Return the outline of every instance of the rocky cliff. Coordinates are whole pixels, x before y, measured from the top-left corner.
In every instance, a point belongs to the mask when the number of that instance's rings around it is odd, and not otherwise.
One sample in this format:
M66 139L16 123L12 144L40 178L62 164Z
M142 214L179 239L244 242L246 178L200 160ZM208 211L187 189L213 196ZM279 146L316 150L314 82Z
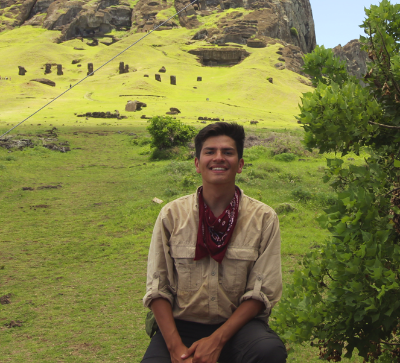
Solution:
M361 45L359 40L352 40L344 46L339 45L332 49L336 56L340 57L340 59L347 62L347 69L349 74L355 76L359 79L363 79L367 72L367 64L369 60L367 54L361 50Z
M130 31L143 32L149 31L166 19L174 11L178 11L190 3L189 0L177 0L170 2L163 0L139 0L134 4L129 0L2 0L0 4L0 31L23 25L40 26L50 30L60 30L62 33L59 42L77 37L88 37L101 36L108 33L113 29ZM220 16L207 39L210 43L219 44L230 42L242 44L246 44L248 40L257 37L264 37L280 39L290 44L297 46L305 53L312 51L316 43L313 17L309 0L198 0L198 2L190 6L180 14L178 19L169 22L163 26L162 30L182 26L189 28L203 28L202 18L217 12L222 12ZM233 8L246 9L245 14L239 11L233 16L229 11L225 17L223 12Z

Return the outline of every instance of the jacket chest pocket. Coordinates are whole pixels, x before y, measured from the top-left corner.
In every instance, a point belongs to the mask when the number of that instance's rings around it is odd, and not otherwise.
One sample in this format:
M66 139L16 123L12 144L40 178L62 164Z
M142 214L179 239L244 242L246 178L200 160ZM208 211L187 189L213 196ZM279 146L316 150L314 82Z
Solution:
M200 261L194 261L195 253L195 247L177 246L170 246L170 250L171 256L174 260L175 270L176 268L176 274L177 286L178 290L197 291L200 287L202 283L202 266Z
M254 264L258 257L258 250L230 247L232 248L228 248L219 270L220 273L219 280L225 290L228 291L244 292L247 282L248 276Z

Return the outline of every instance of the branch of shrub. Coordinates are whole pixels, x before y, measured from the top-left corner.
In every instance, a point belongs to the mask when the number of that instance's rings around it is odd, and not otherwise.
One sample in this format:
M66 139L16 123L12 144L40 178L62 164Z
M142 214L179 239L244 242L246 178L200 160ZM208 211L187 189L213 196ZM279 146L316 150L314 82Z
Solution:
M334 279L330 274L328 270L326 270L326 272L329 278L333 281L338 281Z
M394 346L400 346L400 343L392 343L386 342L381 340L380 343Z
M400 188L396 188L390 191L386 194L385 195L384 197L386 197L395 192L399 190L400 190Z
M400 90L399 86L394 78L392 74L392 72L390 72L390 66L391 64L390 59L390 55L388 51L382 34L378 28L377 29L382 40L382 43L386 53L387 57L388 57L387 62L388 71L389 77L392 81L398 94L400 94Z
M372 121L368 121L368 123L372 125L376 125L380 127L391 129L396 129L400 130L400 126L393 126L382 124L377 123Z

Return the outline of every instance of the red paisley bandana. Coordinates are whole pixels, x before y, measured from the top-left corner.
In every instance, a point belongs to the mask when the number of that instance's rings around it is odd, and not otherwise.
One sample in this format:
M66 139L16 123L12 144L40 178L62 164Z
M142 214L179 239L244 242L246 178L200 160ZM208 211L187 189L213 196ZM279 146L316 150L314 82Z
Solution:
M203 187L200 187L198 191L199 209L199 225L196 248L194 260L199 260L209 255L217 262L221 263L225 255L226 251L228 245L236 224L238 216L239 201L240 195L240 189L235 185L235 195L223 213L217 218L203 200Z

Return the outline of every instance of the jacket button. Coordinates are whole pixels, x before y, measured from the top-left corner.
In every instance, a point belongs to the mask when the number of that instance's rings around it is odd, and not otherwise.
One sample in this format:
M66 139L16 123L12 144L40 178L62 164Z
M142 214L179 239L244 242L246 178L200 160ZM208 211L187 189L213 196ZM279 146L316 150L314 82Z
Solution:
M153 278L155 279L159 278L159 274L160 273L156 272L153 274Z
M211 301L215 301L215 297L211 297Z
M259 275L257 278L258 281L261 281L262 279L261 275L260 277Z
M212 271L211 275L214 276L215 276L215 271Z

